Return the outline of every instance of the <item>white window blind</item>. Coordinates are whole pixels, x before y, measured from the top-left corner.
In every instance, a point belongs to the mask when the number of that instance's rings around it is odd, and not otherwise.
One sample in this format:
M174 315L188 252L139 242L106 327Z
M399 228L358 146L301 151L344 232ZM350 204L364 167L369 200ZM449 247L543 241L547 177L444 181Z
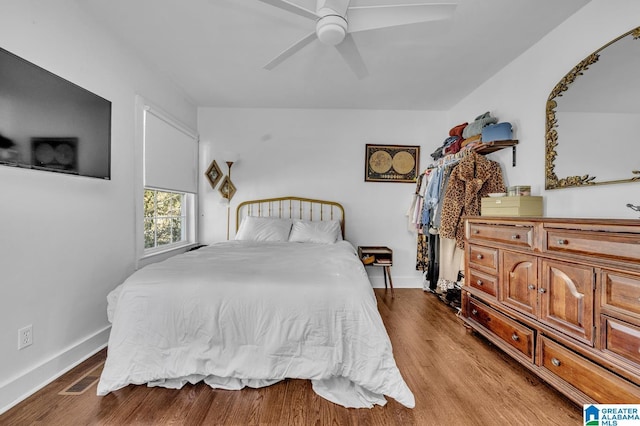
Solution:
M162 114L157 112L150 108L145 108L144 140L144 186L153 188L197 193L197 186L198 148L197 136Z

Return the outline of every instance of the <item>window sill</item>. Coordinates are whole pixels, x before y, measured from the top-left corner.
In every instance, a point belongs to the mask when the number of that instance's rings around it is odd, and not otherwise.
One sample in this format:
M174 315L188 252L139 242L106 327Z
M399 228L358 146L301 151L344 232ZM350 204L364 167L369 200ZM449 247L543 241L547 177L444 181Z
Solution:
M151 251L146 251L138 260L139 267L165 259L181 253L185 252L191 248L199 245L199 242L190 242L186 243L178 244L166 247L154 249Z

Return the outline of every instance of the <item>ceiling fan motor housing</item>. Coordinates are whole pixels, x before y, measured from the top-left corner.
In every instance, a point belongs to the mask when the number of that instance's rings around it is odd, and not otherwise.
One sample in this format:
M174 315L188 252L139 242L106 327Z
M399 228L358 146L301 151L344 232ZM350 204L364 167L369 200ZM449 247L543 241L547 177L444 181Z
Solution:
M329 45L336 45L342 42L347 34L348 24L345 18L341 16L332 14L323 16L317 21L316 28L316 33L319 40L323 43Z

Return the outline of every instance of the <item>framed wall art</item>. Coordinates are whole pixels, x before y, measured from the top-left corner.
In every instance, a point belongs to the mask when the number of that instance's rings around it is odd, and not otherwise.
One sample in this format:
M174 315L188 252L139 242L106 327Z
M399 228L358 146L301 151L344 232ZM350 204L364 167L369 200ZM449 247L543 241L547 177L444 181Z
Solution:
M224 177L220 186L218 190L222 197L228 200L232 199L236 191L236 187L235 186L232 182L229 176L224 176Z
M420 146L390 145L382 145L366 144L365 163L365 181L370 182L392 182L415 183L417 177L419 172L419 158Z
M215 160L213 160L210 165L205 174L212 188L214 189L222 177L222 172Z

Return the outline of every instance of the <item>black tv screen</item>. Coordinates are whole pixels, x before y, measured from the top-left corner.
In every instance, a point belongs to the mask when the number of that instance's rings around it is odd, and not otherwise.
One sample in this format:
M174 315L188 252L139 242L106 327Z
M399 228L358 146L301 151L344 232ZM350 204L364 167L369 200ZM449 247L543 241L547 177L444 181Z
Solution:
M71 174L106 179L110 179L111 102L5 50L0 48L0 165Z

